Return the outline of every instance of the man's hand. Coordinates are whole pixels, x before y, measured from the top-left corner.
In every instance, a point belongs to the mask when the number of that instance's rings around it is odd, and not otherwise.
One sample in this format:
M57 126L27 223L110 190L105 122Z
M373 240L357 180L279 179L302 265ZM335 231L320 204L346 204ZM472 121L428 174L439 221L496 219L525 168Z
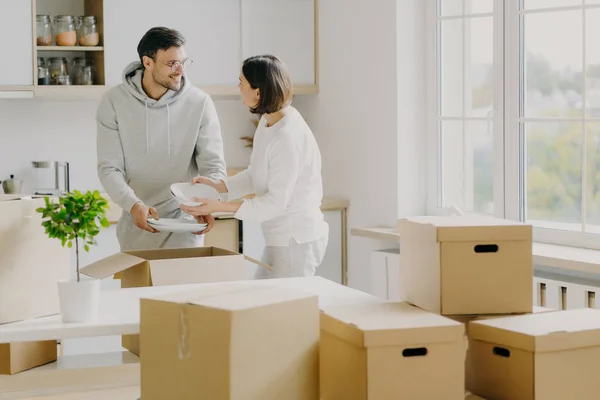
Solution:
M215 218L211 215L203 215L201 216L194 216L194 217L198 223L206 223L207 227L202 231L194 233L194 234L199 235L208 233L213 227L214 226Z
M149 232L154 233L159 232L148 224L147 219L150 214L154 219L158 220L159 218L158 213L155 208L151 207L147 207L143 202L137 202L130 211L133 217L135 225L140 229L145 230Z
M192 179L192 184L205 184L214 188L219 193L227 193L228 189L225 184L223 180L216 180L206 177L202 176L198 176Z

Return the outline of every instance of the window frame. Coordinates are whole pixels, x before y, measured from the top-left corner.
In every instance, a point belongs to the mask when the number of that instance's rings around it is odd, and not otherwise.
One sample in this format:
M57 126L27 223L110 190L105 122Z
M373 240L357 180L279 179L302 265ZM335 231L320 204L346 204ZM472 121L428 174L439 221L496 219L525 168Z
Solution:
M514 220L523 220L525 205L520 203L525 199L521 191L525 190L524 146L523 136L520 130L520 115L521 43L522 19L519 14L520 0L494 0L494 62L501 65L494 67L494 216ZM437 1L428 1L426 6L427 50L428 81L427 86L427 140L428 152L427 215L453 215L453 210L437 205L442 193L441 181L438 175L438 164L441 159L441 150L438 137L438 90L440 69L437 54L437 38L438 32ZM533 237L536 242L600 250L600 234L540 227L534 225ZM575 7L552 7L553 10L569 10Z

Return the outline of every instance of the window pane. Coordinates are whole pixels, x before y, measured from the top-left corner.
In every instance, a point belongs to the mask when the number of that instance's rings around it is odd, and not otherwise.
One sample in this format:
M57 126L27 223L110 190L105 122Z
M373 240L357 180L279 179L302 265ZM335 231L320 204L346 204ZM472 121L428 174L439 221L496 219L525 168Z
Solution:
M465 0L465 8L464 15L487 13L492 13L494 0ZM463 0L439 0L441 16L452 16L463 15Z
M548 8L569 6L582 5L582 0L523 0L524 9L531 9Z
M466 1L465 5L466 9L465 14L493 13L494 0L464 0Z
M455 19L453 20L445 20L440 22L441 27L440 31L441 37L440 59L441 77L441 115L458 117L463 116L463 19Z
M541 226L558 229L575 230L581 230L581 197L582 193L581 178L581 152L582 124L578 122L571 123L535 122L525 124L527 169L526 176L526 213L527 221L533 223L537 226Z
M492 122L488 124L484 121L443 121L441 125L441 143L442 149L441 154L440 175L442 179L442 207L454 205L465 211L476 212L493 213L493 143Z
M484 17L480 18L470 18L465 20L467 32L469 33L469 44L465 52L468 71L465 84L466 110L468 116L477 116L486 117L493 109L493 100L494 96L493 83L493 17Z
M451 16L462 15L463 11L462 8L463 0L438 0L439 8L441 16Z
M593 233L600 233L600 122L588 123L586 127L586 165L587 169L586 174L586 189L587 194L586 199L586 222L585 231Z
M526 87L524 108L525 116L530 117L575 117L581 115L582 83L583 38L582 31L582 11L563 11L526 15L524 23L524 34L523 43L525 50L526 65L525 72L525 83Z
M600 117L600 47L597 42L596 38L600 37L600 9L588 9L586 12L586 65L586 114L590 117Z

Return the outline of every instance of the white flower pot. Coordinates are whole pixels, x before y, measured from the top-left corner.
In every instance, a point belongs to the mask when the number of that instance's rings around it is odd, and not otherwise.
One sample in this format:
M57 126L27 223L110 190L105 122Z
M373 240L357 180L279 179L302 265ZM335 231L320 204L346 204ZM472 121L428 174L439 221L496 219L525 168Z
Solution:
M78 282L75 278L74 280L63 280L58 282L58 289L62 321L66 323L75 322L92 322L96 320L98 315L99 299L100 286L101 280L97 279L90 279L82 280Z

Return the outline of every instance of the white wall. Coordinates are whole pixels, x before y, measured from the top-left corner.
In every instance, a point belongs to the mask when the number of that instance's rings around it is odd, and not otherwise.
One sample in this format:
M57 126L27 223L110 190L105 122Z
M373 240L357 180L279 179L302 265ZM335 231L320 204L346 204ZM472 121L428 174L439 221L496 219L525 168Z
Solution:
M398 216L424 213L426 197L425 128L425 80L425 13L423 0L381 0L377 2L365 1L327 0L319 2L319 68L320 94L307 106L307 113L323 154L325 191L327 195L350 198L349 228L366 226L395 224ZM349 235L349 285L362 290L369 291L369 254L372 249L391 245Z
M294 104L304 115L319 141L323 157L324 188L326 196L339 196L350 199L348 228L364 226L395 224L397 217L425 213L426 193L425 108L425 2L421 0L381 0L377 2L337 0L320 0L319 5L319 65L320 95L295 98ZM95 171L95 103L37 100L0 100L0 180L12 172L31 183L31 160L52 159L72 162L72 189L100 188ZM217 100L216 104L223 130L227 164L231 167L246 166L250 152L238 138L252 132L251 116L238 100ZM363 238L349 236L349 285L364 290L369 290L369 254L371 249L391 246Z
M69 161L71 168L71 188L83 190L96 188L101 189L96 173L96 132L95 115L98 101L65 101L34 99L13 100L0 100L0 181L12 174L17 178L25 181L25 189L28 194L34 184L34 171L31 166L31 160L46 160ZM251 115L239 100L217 100L216 105L222 127L227 167L242 167L248 164L250 149L244 147L245 143L239 137L252 134L254 128Z

